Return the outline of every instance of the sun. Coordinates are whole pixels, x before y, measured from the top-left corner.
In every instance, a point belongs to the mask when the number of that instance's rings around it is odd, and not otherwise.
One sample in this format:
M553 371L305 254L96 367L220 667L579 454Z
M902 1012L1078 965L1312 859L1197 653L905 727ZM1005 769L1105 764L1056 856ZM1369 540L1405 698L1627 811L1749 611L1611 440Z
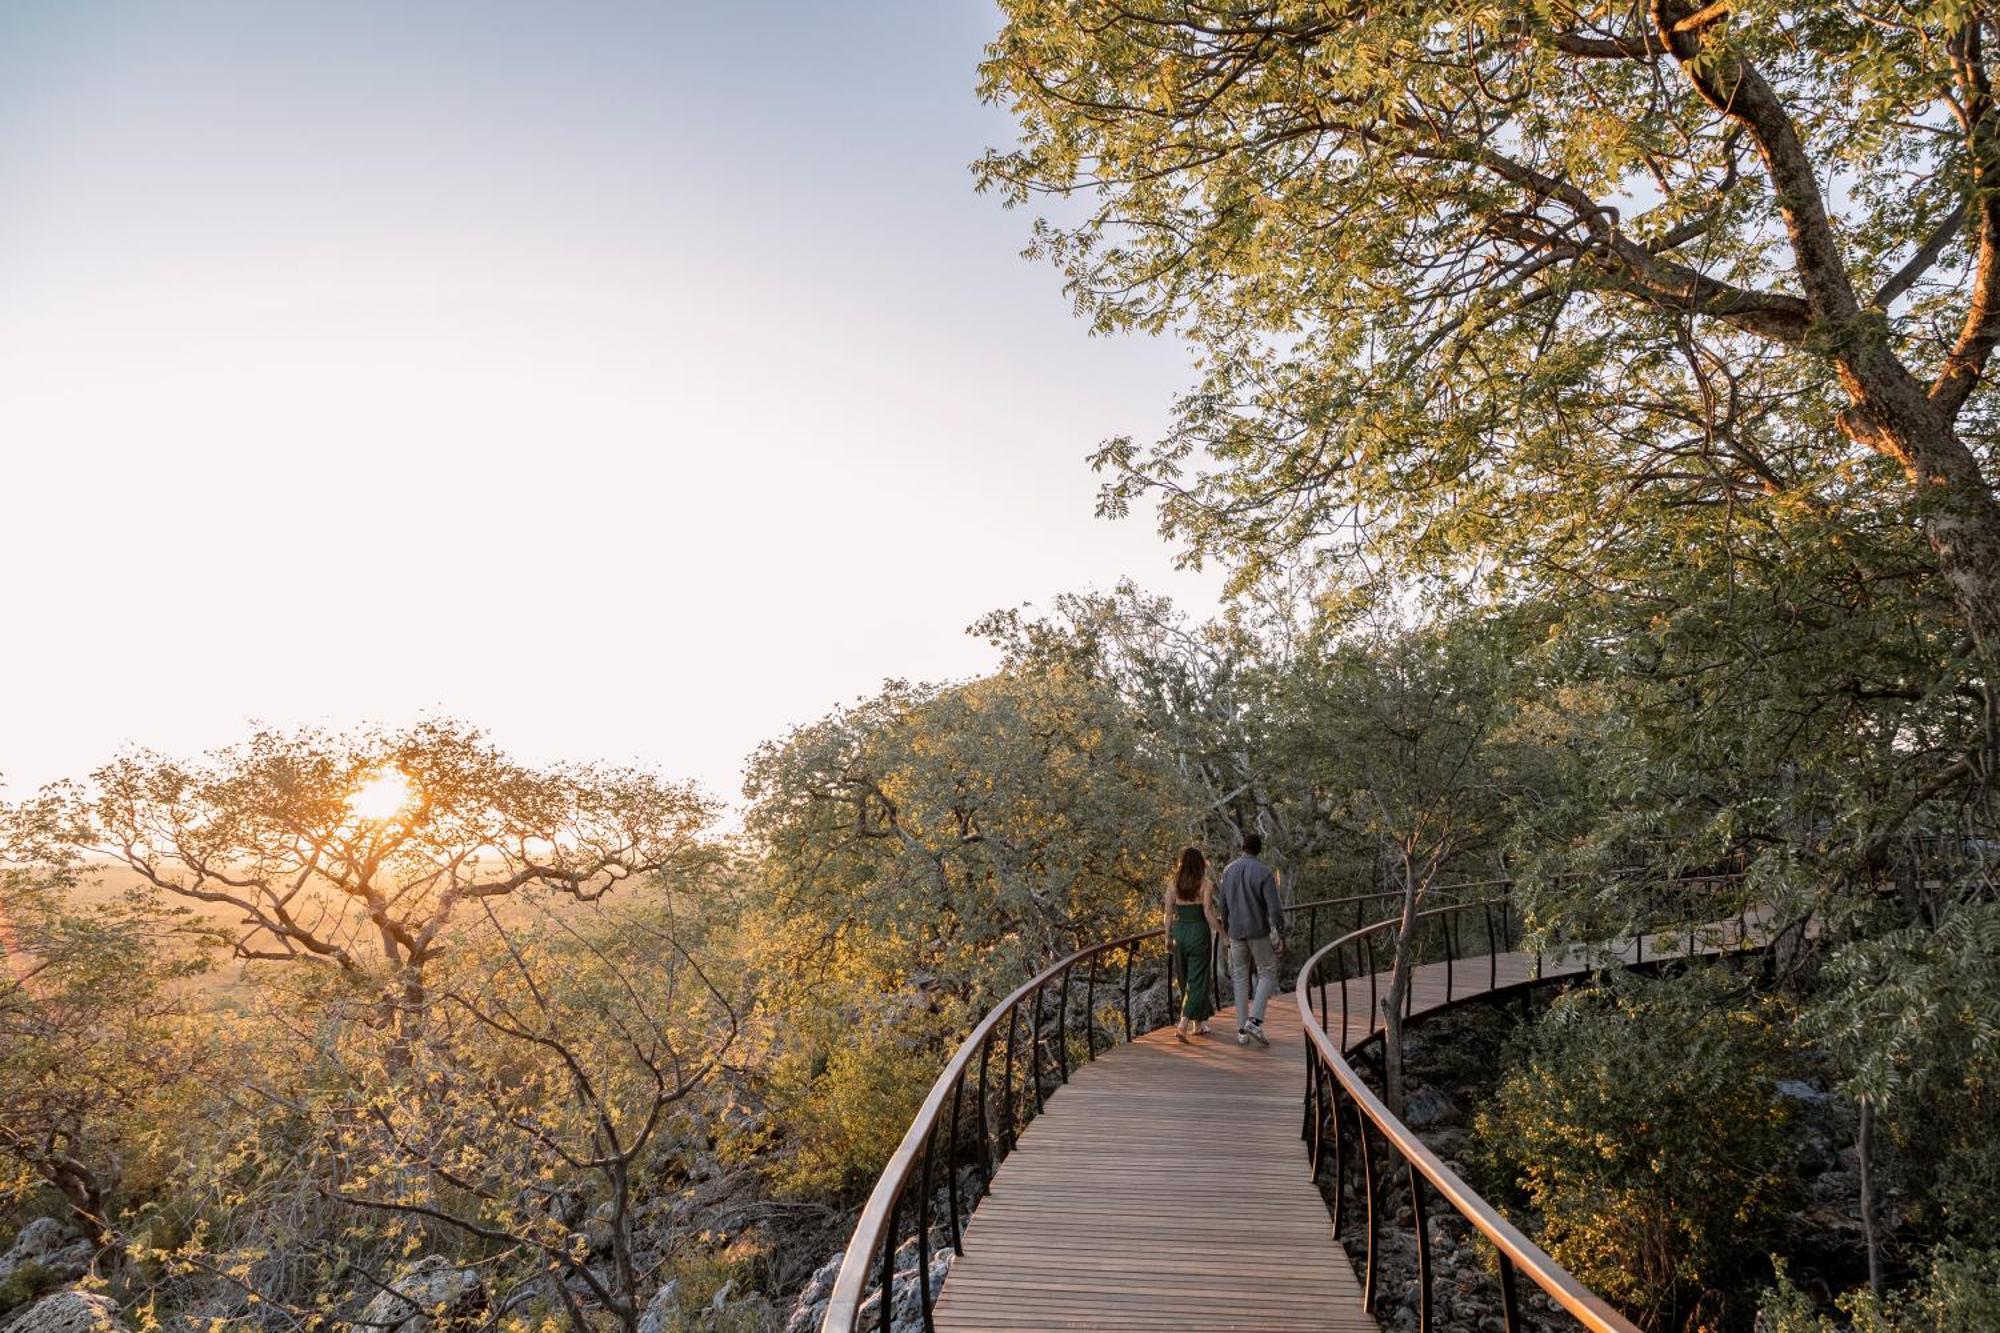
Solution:
M366 821L385 821L393 818L406 808L414 792L408 776L396 769L388 769L376 774L353 792L347 802L353 814Z

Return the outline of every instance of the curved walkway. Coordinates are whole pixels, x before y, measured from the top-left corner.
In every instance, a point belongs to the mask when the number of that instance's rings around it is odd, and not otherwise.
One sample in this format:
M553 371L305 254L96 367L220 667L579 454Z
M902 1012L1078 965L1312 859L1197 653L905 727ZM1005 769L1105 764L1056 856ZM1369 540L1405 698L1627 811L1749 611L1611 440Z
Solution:
M1223 1329L1348 1333L1374 1329L1350 1263L1332 1241L1326 1205L1312 1181L1300 1132L1303 1038L1297 1010L1279 995L1269 1010L1270 1048L1238 1047L1229 1015L1218 1016L1213 1034L1182 1046L1165 1028L1101 1054L1054 1094L1002 1164L966 1228L964 1256L953 1263L935 1312L935 1327L948 1330Z
M1352 1261L1336 1240L1300 1134L1303 1033L1299 1007L1280 994L1269 1009L1270 1048L1237 1047L1229 1012L1217 1016L1215 1034L1182 1046L1167 1027L1108 1051L1073 1074L1021 1136L971 1217L935 1310L935 1328L951 1330L1055 1329L1375 1331ZM1424 964L1413 969L1410 1016L1613 963L1631 964L1752 948L1769 931L1755 914L1696 932L1649 935L1615 950L1550 956L1513 951ZM1329 1015L1346 1021L1339 1043L1345 1051L1381 1028L1366 976L1348 980L1348 1003L1338 1000L1339 982L1327 983ZM1389 974L1379 971L1372 980L1385 996ZM1596 1327L1630 1327L1614 1314Z

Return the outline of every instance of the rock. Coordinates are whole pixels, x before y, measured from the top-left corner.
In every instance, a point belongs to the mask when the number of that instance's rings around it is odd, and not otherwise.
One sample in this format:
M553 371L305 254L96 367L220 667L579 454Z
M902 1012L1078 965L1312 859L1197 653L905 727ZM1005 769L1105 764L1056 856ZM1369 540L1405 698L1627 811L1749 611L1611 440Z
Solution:
M678 1298L678 1278L667 1282L654 1295L643 1311L638 1326L638 1333L665 1333L668 1319L672 1313Z
M832 1288L844 1258L844 1252L836 1252L830 1259L812 1274L802 1289L789 1316L783 1324L783 1333L809 1333L819 1327L824 1318Z
M102 1295L72 1289L56 1293L39 1301L8 1325L8 1333L110 1333L124 1328L117 1303Z
M922 1328L922 1295L918 1284L915 1257L915 1242L913 1238L898 1250L891 1307L891 1333L918 1333ZM933 1301L941 1289L953 1256L948 1247L942 1247L942 1252L933 1252L928 1278L928 1283ZM857 1326L865 1328L879 1327L882 1293L878 1290L863 1302L858 1313Z
M455 1266L441 1256L427 1256L390 1283L390 1290L378 1294L354 1323L354 1328L384 1333L418 1333L485 1312L488 1305L483 1284L476 1270Z
M1423 1128L1455 1114L1457 1107L1440 1091L1427 1085L1419 1085L1411 1091L1405 1101L1403 1121L1412 1128Z
M1832 1094L1803 1081L1792 1079L1781 1079L1776 1082L1776 1089L1782 1096L1811 1105L1821 1105L1832 1101Z
M0 1258L0 1282L5 1280L26 1264L35 1263L56 1283L65 1283L80 1277L89 1270L94 1253L94 1246L65 1223L55 1218L44 1217L35 1219L22 1228L11 1247Z
M736 1285L735 1279L731 1278L725 1281L721 1288L716 1292L710 1303L710 1312L721 1312L727 1304L730 1298L734 1293Z

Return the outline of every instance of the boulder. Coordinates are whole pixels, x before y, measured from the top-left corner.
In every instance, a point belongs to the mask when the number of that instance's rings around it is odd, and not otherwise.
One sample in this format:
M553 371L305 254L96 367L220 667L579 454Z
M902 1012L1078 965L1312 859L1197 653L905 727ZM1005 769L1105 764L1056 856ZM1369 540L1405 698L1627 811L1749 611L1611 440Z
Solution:
M783 1333L812 1333L823 1322L832 1288L844 1259L844 1251L838 1251L809 1278L796 1299L792 1311L783 1326Z
M1794 1079L1779 1079L1776 1084L1777 1091L1786 1098L1810 1105L1825 1105L1833 1100L1832 1094L1805 1081Z
M658 1290L642 1312L638 1326L639 1333L666 1333L669 1316L673 1313L678 1297L678 1279L668 1281Z
M1428 1085L1419 1085L1411 1090L1406 1099L1402 1119L1409 1127L1419 1129L1427 1127L1455 1114L1456 1108L1449 1098L1441 1091Z
M918 1280L914 1238L899 1248L890 1308L891 1333L921 1333L923 1327L921 1306L923 1295ZM927 1283L933 1302L941 1290L954 1255L948 1246L932 1254ZM882 1293L878 1290L863 1302L858 1312L857 1327L868 1328L879 1327Z
M70 1289L49 1296L39 1301L7 1325L7 1333L120 1333L125 1329L117 1303L102 1295Z
M457 1266L440 1256L425 1257L391 1282L389 1290L378 1293L352 1327L380 1333L424 1333L484 1314L488 1305L485 1290L477 1270Z
M0 1281L5 1281L18 1269L29 1263L37 1264L55 1282L70 1282L89 1270L94 1253L93 1244L57 1218L36 1218L22 1228L11 1247L0 1258Z

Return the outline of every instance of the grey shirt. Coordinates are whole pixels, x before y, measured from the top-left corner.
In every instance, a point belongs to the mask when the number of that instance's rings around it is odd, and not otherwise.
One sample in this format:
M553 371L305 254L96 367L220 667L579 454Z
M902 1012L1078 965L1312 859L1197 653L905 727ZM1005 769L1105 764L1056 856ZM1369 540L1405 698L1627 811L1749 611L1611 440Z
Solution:
M1277 880L1272 870L1254 856L1243 854L1228 864L1222 874L1216 901L1225 919L1229 937L1238 940L1258 938L1281 931L1283 927L1283 909L1279 897Z

